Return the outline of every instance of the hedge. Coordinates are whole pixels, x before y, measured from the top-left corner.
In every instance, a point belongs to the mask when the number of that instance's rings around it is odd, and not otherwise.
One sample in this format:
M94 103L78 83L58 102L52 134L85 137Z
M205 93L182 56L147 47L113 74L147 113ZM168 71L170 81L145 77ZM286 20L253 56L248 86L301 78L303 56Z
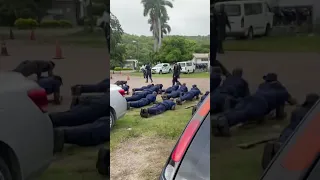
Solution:
M29 29L37 27L39 25L37 21L33 19L30 18L26 19L18 18L20 19L17 19L14 23L15 27L17 27L19 29Z
M40 24L35 20L30 18L28 19L24 19L20 18L16 20L14 24L18 29L29 29L37 27L44 28L70 28L72 27L72 23L66 20L43 20Z
M125 71L132 70L132 68L126 68L116 67L115 66L114 71Z

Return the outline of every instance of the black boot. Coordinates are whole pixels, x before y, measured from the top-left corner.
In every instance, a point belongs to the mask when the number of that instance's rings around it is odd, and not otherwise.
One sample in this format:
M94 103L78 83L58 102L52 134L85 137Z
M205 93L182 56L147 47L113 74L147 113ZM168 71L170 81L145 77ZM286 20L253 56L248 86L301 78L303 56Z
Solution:
M98 169L99 174L106 176L109 176L110 174L110 150L103 148L101 148L98 153L98 159L96 165L97 171Z
M55 153L62 152L64 147L64 131L59 129L54 129L54 148L53 152Z
M148 118L149 116L149 115L146 109L141 109L140 114L141 117Z

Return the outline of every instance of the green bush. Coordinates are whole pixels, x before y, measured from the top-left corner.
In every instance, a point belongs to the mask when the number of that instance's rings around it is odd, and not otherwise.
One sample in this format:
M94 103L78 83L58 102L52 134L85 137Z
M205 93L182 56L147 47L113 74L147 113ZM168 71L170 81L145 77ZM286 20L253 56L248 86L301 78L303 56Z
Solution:
M30 18L26 19L18 18L20 19L15 20L14 24L16 28L17 27L19 29L31 29L37 27L39 25L37 21L33 19Z
M40 27L43 28L68 28L72 27L72 23L66 20L44 20L40 23Z
M130 68L126 68L116 67L115 66L114 71L122 71L133 70Z

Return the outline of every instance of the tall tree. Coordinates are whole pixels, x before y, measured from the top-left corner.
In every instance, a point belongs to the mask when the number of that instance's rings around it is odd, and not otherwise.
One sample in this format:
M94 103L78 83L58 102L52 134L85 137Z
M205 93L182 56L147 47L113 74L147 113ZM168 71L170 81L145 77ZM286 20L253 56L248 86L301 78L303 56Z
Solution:
M141 0L142 5L143 3L144 8L143 15L146 16L150 15L149 16L151 20L154 31L153 30L153 35L156 40L154 48L155 51L158 51L161 46L162 37L161 36L162 25L161 22L161 18L168 19L169 17L168 13L166 8L168 7L173 8L173 4L172 4L171 0Z
M164 35L167 35L171 32L171 28L167 21L170 19L162 16L160 19L161 21L161 39L163 39ZM150 25L150 30L152 33L155 29L153 22L152 24L152 20L151 17L148 21L148 22ZM159 37L157 36L156 38L158 39Z

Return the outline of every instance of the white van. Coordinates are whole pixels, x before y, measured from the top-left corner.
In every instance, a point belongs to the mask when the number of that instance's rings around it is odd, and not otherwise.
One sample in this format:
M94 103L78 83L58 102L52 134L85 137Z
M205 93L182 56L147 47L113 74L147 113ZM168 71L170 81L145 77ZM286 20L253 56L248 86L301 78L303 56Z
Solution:
M255 35L264 35L268 36L273 28L273 21L274 13L272 13L270 8L266 1L253 1L247 0L245 1L234 1L220 2L215 4L215 9L219 12L221 4L225 4L225 11L228 15L231 27L231 32L227 27L227 36L232 37L245 37L252 40Z
M193 62L191 61L187 61L183 62L178 62L177 65L178 63L181 67L181 72L184 73L194 73L195 69L195 66Z
M171 73L172 69L169 63L162 63L158 64L151 69L153 74L155 73L162 74L167 73Z

